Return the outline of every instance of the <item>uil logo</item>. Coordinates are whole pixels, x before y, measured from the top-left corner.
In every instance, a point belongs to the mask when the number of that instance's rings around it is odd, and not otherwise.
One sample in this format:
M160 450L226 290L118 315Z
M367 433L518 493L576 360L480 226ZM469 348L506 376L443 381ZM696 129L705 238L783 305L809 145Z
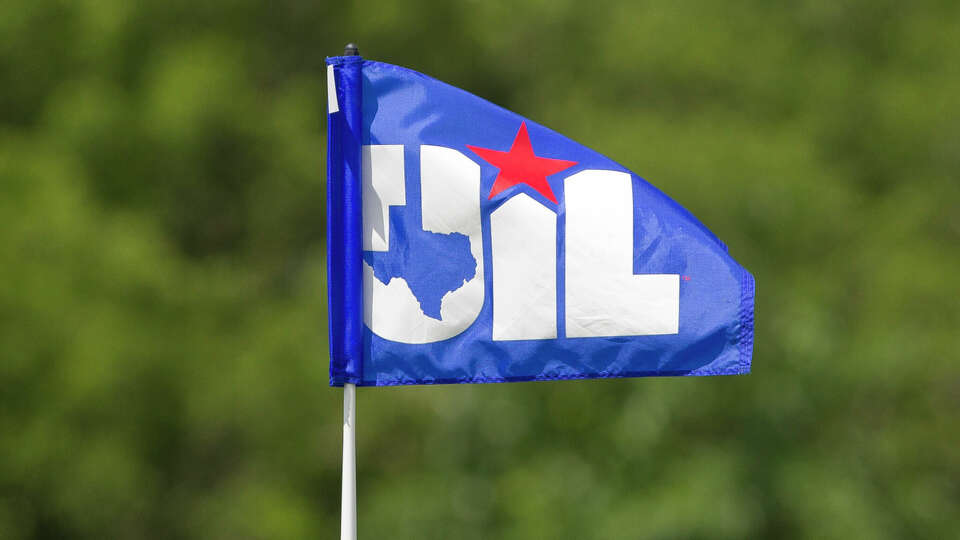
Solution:
M384 339L407 344L426 344L453 338L477 322L486 300L492 301L492 321L487 321L495 341L678 334L680 285L679 274L634 274L634 209L636 204L629 172L576 168L576 162L537 156L523 123L507 150L470 146L460 149L437 146L367 145L362 148L364 284L364 321L373 333ZM482 192L482 162L497 170L489 192ZM562 192L559 198L546 177L561 178Z

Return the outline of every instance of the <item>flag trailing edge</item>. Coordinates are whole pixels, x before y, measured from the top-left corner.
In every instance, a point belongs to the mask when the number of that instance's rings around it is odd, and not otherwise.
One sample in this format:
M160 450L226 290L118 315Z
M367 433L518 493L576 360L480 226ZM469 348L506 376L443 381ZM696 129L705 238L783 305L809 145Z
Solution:
M754 277L730 256L725 245L691 214L646 181L615 162L540 125L450 85L405 68L351 56L328 58L327 250L330 335L330 385L376 386L654 376L743 374L750 371L753 346Z

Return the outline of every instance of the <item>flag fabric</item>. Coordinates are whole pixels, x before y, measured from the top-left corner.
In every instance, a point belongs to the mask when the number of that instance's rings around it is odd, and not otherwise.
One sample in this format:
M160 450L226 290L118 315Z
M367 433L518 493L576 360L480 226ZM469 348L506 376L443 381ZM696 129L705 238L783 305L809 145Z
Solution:
M405 68L351 56L328 58L328 254L331 385L375 386L653 376L742 374L750 371L753 343L754 278L729 255L727 247L692 215L638 175L598 153L540 125L467 92Z

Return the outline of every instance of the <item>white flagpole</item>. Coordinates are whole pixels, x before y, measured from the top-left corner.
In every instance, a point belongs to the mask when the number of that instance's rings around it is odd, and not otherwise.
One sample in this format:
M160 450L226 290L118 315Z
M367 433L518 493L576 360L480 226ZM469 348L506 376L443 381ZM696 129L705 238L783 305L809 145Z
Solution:
M349 383L344 383L343 439L342 486L341 527L341 540L356 540L357 536L356 483L356 449L355 445L356 393L356 385Z
M356 404L356 384L345 383L344 388L342 477L341 514L341 540L356 540L357 536L356 478L356 449L355 436ZM359 56L358 47L353 43L348 43L344 49L344 56Z

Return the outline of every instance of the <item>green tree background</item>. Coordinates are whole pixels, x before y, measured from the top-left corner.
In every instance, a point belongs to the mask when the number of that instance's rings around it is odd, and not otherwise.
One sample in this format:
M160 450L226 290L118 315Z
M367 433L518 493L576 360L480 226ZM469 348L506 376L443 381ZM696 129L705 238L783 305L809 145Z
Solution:
M335 538L338 533L341 392L327 386L324 235L325 59L355 39L366 56L415 68L503 105L599 150L641 174L700 217L758 279L755 371L746 377L645 379L364 390L359 391L360 535L364 538L456 539L773 538L949 538L960 530L960 51L960 4L954 1L630 2L547 0L518 3L409 0L403 2L6 0L0 6L0 538Z

